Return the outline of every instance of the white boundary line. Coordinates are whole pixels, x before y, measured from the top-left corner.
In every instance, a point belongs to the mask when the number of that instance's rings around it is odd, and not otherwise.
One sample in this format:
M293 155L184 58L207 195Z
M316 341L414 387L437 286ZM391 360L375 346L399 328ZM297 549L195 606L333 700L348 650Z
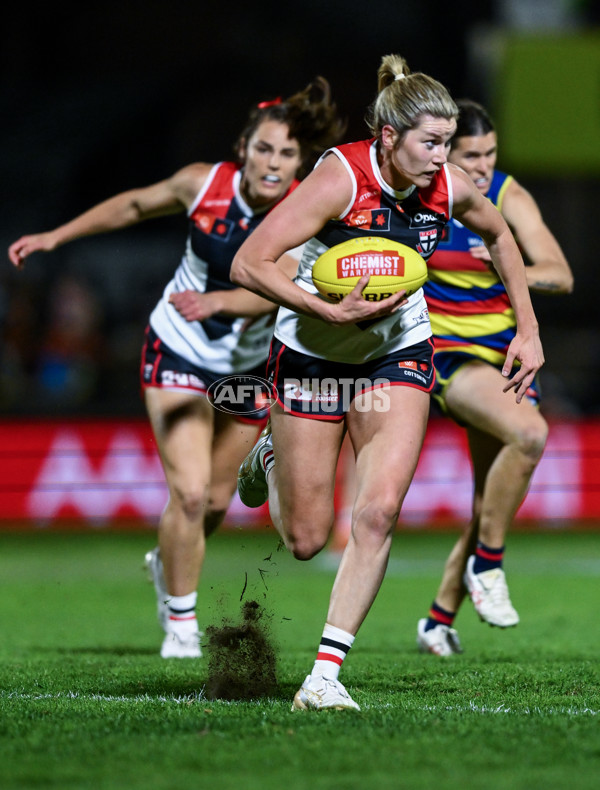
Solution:
M213 703L217 700L207 700L202 691L189 695L177 696L152 695L148 694L129 696L119 696L96 694L84 694L77 692L66 692L39 694L29 694L16 691L0 691L0 699L13 699L22 701L59 700L72 700L108 702L121 702L137 704L142 703L152 703L189 704L194 702ZM525 707L520 709L508 706L502 703L497 706L476 705L472 702L466 705L422 706L399 705L403 710L410 711L420 710L426 712L468 712L486 715L490 714L535 715L599 716L600 711L587 707L583 708L565 707L557 708ZM381 707L391 708L391 703L384 706L375 706L369 705L362 708L375 710ZM235 702L219 700L219 704L235 705ZM266 704L263 700L253 704Z
M455 706L423 706L422 710L434 712L471 712L483 714L543 715L554 715L581 716L585 715L596 716L600 714L600 711L589 708L578 709L576 708L550 708L546 709L538 706L515 709L502 703L496 707L474 705L474 702L467 705Z
M152 695L148 694L131 696L124 695L120 696L96 694L88 694L70 691L66 692L31 694L15 691L11 692L5 691L0 691L0 699L13 699L25 701L56 700L74 700L108 702L127 702L135 704L153 702L180 704L188 704L193 702L208 701L204 696L203 689L199 692L181 696L174 696Z

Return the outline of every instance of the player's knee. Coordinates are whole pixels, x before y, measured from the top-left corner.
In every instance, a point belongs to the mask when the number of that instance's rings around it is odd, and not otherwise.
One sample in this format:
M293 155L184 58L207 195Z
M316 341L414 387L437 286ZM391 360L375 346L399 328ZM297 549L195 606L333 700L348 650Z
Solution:
M322 550L325 544L302 538L295 539L290 537L288 540L288 547L294 558L303 561L307 561L311 559Z
M548 435L548 426L545 420L541 418L523 426L518 432L516 439L519 450L536 464L540 459L544 450Z
M308 524L304 522L295 521L287 524L285 544L288 549L296 559L304 561L310 560L323 549L327 541L332 525L328 527L324 525L322 529L317 529L314 523Z
M205 511L207 506L207 493L205 489L190 489L188 490L178 489L175 493L174 501L188 521L193 522L197 522L204 518Z
M385 540L394 529L398 520L400 509L396 499L386 501L382 496L374 500L370 501L361 506L356 506L353 522L353 531L358 539L361 535L380 540Z

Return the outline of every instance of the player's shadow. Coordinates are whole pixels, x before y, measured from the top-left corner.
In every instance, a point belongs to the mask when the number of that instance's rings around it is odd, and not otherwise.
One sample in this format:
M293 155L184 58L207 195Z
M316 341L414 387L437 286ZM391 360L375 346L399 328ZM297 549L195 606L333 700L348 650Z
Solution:
M45 653L53 653L67 655L97 655L134 656L153 655L160 656L157 647L135 647L118 645L120 646L85 646L68 648L62 647L35 647L34 650Z

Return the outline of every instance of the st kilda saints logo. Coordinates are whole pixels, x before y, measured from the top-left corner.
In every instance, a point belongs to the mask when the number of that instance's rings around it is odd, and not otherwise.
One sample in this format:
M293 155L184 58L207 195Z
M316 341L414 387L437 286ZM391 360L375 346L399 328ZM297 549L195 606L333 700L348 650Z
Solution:
M417 246L417 250L423 257L427 257L433 253L437 245L438 233L437 227L432 229L422 230L419 231L419 242Z

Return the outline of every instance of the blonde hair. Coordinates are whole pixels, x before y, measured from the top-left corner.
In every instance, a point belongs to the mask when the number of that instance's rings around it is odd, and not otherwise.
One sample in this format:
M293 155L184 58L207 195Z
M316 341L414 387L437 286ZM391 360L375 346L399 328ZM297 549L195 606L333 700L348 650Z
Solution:
M405 132L416 127L419 123L423 115L430 115L436 118L457 118L459 111L448 91L442 84L431 77L420 72L412 73L403 57L399 55L388 55L383 57L378 72L378 95L367 111L366 121L373 136L379 138L383 125L389 125L399 132L401 140Z

